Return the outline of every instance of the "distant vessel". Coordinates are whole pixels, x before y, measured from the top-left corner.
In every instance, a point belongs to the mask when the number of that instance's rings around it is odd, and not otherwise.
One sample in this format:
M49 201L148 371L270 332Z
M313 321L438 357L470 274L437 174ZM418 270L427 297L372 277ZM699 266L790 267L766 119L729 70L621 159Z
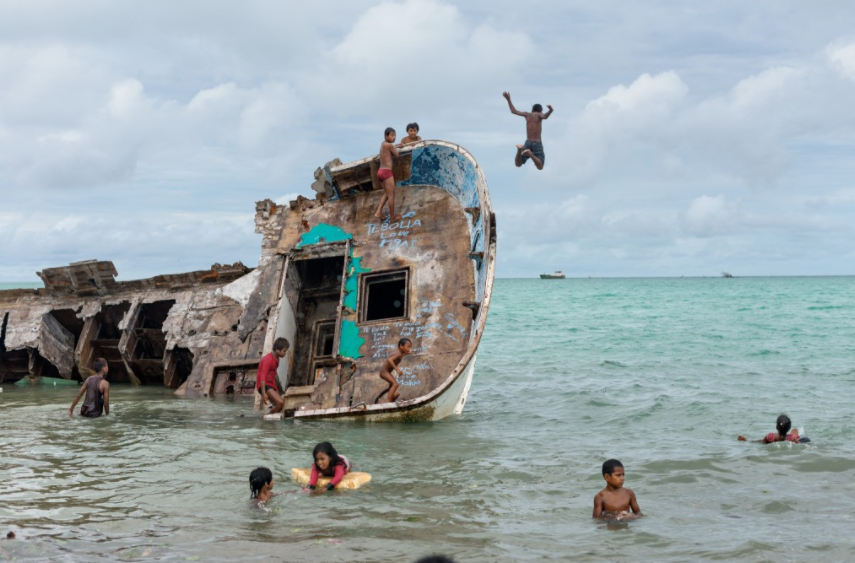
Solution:
M562 271L556 271L552 274L540 274L540 278L543 279L565 279L566 276L564 275Z
M722 277L725 278L732 278L735 277L728 272L722 272Z

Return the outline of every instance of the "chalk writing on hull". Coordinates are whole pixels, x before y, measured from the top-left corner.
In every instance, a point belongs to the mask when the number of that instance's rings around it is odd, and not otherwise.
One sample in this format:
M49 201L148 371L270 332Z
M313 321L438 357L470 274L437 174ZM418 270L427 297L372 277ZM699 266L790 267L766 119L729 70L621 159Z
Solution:
M421 362L417 364L409 366L399 366L398 371L399 373L396 379L400 386L405 387L417 386L422 384L420 374L425 371L432 371L433 367L428 362Z
M394 222L371 223L367 224L367 235L372 236L379 235L379 247L388 249L407 248L411 248L415 247L417 241L415 237L418 233L417 232L422 226L421 220L415 218L415 212L410 210L400 221Z

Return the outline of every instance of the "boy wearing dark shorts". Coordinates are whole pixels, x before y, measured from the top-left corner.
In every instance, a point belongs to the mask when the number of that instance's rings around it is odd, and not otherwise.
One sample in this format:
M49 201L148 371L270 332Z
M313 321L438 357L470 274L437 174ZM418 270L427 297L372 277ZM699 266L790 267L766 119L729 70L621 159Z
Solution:
M519 112L513 105L509 92L504 92L503 95L507 100L510 110L513 114L523 116L526 120L527 139L523 145L516 145L517 151L515 158L515 165L520 168L527 160L531 159L539 170L542 170L545 162L545 155L542 142L542 122L552 114L553 110L552 105L547 105L549 112L543 113L541 104L534 104L531 112Z

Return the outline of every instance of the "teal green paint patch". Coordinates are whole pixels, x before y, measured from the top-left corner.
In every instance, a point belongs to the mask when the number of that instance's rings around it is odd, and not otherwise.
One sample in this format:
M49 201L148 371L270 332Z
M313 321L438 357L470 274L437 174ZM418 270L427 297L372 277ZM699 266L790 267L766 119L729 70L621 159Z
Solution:
M355 257L351 256L351 263L345 285L346 294L342 304L351 310L355 311L357 307L358 274L372 271L371 269L362 267L361 264L362 257Z
M346 232L339 227L324 223L320 223L307 232L301 235L301 240L297 247L299 248L306 245L310 245L325 242L333 242L352 239L352 234Z
M359 351L361 347L365 342L365 339L359 336L359 327L353 322L346 319L342 321L340 339L339 355L351 358L358 358L362 357Z

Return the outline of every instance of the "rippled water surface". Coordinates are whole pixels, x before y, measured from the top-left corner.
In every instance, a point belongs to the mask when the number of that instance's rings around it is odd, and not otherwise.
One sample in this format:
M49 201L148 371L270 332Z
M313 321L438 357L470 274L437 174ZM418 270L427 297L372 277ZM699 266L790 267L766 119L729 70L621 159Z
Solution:
M97 420L69 419L66 412L76 388L3 386L0 396L0 532L14 530L20 539L0 542L0 560L101 561L411 561L432 551L449 554L459 561L836 561L851 560L855 539L855 457L853 415L855 400L855 278L642 279L604 280L498 280L469 401L464 416L426 425L262 422L243 400L183 400L162 389L112 387L113 415ZM375 479L365 488L315 496L302 494L289 478L292 466L308 466L312 446L327 439ZM593 495L603 486L599 465L611 456L622 460L646 518L627 524L606 524L590 519ZM736 442L739 433L760 439L783 411L814 441L805 445L759 445ZM250 507L247 477L257 464L272 467L279 496L266 512Z

